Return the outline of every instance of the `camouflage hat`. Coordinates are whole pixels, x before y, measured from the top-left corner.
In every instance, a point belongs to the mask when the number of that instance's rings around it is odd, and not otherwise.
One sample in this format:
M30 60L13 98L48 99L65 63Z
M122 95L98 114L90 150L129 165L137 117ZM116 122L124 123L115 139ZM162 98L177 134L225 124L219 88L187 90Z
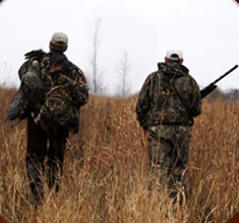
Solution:
M169 50L168 50L166 54L166 58L172 60L176 61L180 59L183 59L183 55L182 51L178 50L173 50L175 49L171 50L173 49Z
M62 32L57 32L55 33L54 33L51 39L51 41L52 43L57 45L58 43L65 44L67 45L68 43L68 38L66 34Z

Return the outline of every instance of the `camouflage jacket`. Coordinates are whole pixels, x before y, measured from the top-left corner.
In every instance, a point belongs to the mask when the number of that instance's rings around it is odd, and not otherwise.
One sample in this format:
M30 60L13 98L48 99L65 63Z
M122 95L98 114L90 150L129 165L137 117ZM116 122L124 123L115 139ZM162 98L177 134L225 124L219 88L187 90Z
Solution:
M27 61L21 66L18 73L21 80L33 60L37 60L40 64L41 70L41 79L43 83L43 93L44 91L43 100L44 101L43 106L42 113L49 118L53 119L57 122L62 125L70 125L73 123L78 123L78 112L79 108L88 102L88 89L84 75L82 71L75 65L68 60L65 55L60 53L54 52L46 53L41 50L35 50L37 51L32 51L26 54Z
M200 91L198 86L196 82L189 74L189 70L184 66L174 62L170 63L158 63L158 71L155 72L149 75L144 83L143 87L140 91L136 108L137 119L142 127L146 130L149 126L174 124L178 125L193 126L193 117L195 117L201 113L201 100Z

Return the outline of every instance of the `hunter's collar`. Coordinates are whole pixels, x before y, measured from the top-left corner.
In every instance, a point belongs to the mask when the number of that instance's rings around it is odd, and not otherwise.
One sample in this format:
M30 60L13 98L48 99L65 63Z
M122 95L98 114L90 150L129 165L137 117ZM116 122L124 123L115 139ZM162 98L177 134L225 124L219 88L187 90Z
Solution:
M165 63L162 62L158 63L158 70L163 72L164 73L170 73L175 72L180 74L181 73L189 73L189 69L186 67L184 65L173 62L171 63Z

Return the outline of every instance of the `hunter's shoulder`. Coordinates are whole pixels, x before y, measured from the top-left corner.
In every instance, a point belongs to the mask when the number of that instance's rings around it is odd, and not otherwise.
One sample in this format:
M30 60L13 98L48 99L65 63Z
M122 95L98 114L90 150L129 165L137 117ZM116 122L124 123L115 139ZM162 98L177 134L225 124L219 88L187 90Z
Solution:
M146 81L152 81L157 78L158 79L162 74L163 73L159 70L158 70L156 71L155 71L151 73L147 76Z
M83 70L78 67L77 67L72 70L72 74L79 77L81 81L86 82L86 80Z
M176 69L177 73L176 77L174 81L174 83L178 88L182 90L185 89L185 90L188 89L188 90L194 88L198 89L199 88L197 82L192 75L189 74L189 70L186 66L182 65L178 66L177 66L173 69Z
M198 87L198 84L194 77L190 74L189 73L185 73L187 74L181 77L181 81L185 83L186 84L190 85L194 87Z
M188 74L188 77L192 83L194 85L198 86L198 84L194 77L192 75Z
M160 71L155 71L151 73L150 73L147 78L149 79L153 79L159 75L160 75Z
M180 71L179 72L178 78L182 80L183 81L188 81L194 83L192 84L197 84L196 80L194 78L190 73L189 69L184 65L180 64L182 65L179 65L175 68Z
M150 83L154 81L157 74L157 71L150 73L146 78L143 85L142 89L146 89L145 88L150 85Z
M189 74L181 76L175 80L175 84L179 86L181 87L179 88L199 88L197 83L195 79Z

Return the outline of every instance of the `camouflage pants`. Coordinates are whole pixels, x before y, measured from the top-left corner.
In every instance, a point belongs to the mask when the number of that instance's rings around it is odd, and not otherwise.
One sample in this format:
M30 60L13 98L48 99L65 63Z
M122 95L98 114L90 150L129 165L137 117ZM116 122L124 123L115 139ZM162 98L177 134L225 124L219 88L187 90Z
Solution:
M60 180L63 170L63 164L66 142L68 135L68 131L60 126L55 126L55 128L51 128L50 133L47 133L41 126L36 124L30 117L27 122L27 144L26 163L27 173L30 183L30 187L33 195L37 203L41 201L43 197L43 186L42 177L45 171L45 166L47 166L47 176L48 186L51 188L55 187L56 193L59 189ZM44 161L47 157L47 162L45 163Z
M159 177L160 184L173 191L177 190L178 186L182 186L184 183L182 178L186 163L187 163L188 159L192 127L188 126L165 125L159 126L150 127L148 131L148 148L150 167L154 174Z

